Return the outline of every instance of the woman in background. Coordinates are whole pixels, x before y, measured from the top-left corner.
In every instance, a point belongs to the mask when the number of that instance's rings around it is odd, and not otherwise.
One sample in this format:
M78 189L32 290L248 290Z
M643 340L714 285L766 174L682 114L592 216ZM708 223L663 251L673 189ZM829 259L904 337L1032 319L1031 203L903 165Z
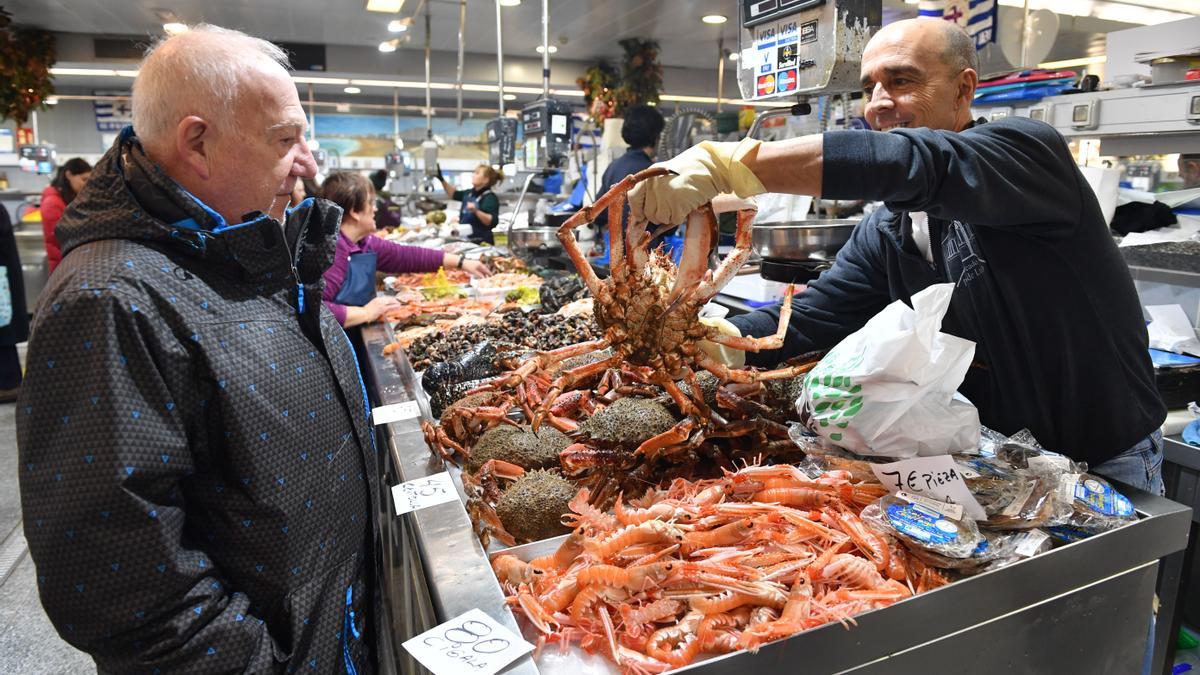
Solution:
M333 262L325 273L324 302L341 324L347 328L376 320L389 310L400 306L395 298L388 296L376 297L375 272L380 271L392 274L435 271L442 267L463 269L473 277L488 277L492 274L482 262L434 249L399 245L374 236L376 201L373 187L367 178L360 173L342 172L329 175L322 185L320 196L339 205L344 210Z
M460 223L470 225L472 230L469 238L472 242L494 244L493 228L498 224L500 203L498 198L490 189L503 179L503 174L489 165L481 164L472 172L472 190L455 190L442 173L439 165L437 176L447 194L453 199L461 202Z
M44 240L50 273L54 272L62 257L61 250L55 235L55 228L68 206L83 188L90 176L92 169L91 165L81 158L76 157L69 160L59 167L54 179L42 193L40 207Z
M0 265L4 266L0 274L0 280L7 280L7 288L0 288L0 403L8 403L16 400L22 380L22 372L16 344L28 340L29 326L21 264L8 210L0 204Z

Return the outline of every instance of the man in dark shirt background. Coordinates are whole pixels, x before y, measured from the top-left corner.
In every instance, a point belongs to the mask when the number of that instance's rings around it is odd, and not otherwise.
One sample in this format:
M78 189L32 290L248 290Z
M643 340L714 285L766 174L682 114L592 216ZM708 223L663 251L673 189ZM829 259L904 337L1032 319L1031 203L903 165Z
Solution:
M628 146L627 151L620 157L614 160L604 172L600 188L595 196L598 198L626 177L648 168L652 165L659 138L665 126L664 116L655 107L647 105L638 105L629 109L625 114L621 134L622 138ZM592 223L598 229L597 241L602 241L604 229L607 225L607 211L603 211Z

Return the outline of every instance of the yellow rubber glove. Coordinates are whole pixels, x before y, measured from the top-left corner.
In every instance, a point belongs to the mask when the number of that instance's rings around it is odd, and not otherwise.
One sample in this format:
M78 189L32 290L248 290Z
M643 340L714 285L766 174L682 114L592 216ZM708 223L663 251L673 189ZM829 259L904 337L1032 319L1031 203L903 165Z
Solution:
M762 182L741 162L747 155L756 151L762 141L748 138L738 142L702 142L672 159L655 165L669 169L676 174L658 177L641 182L629 192L629 205L634 217L644 217L653 224L681 224L690 212L719 194L732 193L744 199L766 192Z
M727 347L704 339L699 344L701 350L710 357L732 368L743 368L746 364L745 352ZM702 317L698 320L703 325L716 328L723 334L741 338L740 330L733 324L724 318L709 318Z

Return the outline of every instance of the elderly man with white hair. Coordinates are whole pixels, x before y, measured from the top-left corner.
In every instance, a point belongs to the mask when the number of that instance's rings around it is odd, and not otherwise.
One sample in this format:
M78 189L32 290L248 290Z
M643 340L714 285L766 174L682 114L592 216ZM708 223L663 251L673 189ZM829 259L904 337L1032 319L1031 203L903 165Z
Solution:
M134 126L120 134L56 229L64 256L37 309L18 417L22 503L43 606L64 639L93 656L101 672L144 673L372 672L374 668L375 566L376 452L361 380L346 335L321 302L320 278L334 250L341 210L327 202L310 199L285 212L295 180L315 175L315 164L304 140L306 121L281 50L267 42L221 28L198 25L151 48L133 88Z

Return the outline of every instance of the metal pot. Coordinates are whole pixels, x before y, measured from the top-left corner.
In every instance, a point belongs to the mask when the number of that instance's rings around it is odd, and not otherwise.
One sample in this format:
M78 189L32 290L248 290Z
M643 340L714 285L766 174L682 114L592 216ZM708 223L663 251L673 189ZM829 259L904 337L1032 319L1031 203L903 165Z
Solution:
M561 243L557 237L557 232L556 228L538 227L512 229L509 234L508 247L513 250L540 251L549 251L562 249Z
M812 220L759 224L755 224L752 233L752 243L754 251L764 258L795 260L832 260L838 251L849 239L858 219L816 219Z

